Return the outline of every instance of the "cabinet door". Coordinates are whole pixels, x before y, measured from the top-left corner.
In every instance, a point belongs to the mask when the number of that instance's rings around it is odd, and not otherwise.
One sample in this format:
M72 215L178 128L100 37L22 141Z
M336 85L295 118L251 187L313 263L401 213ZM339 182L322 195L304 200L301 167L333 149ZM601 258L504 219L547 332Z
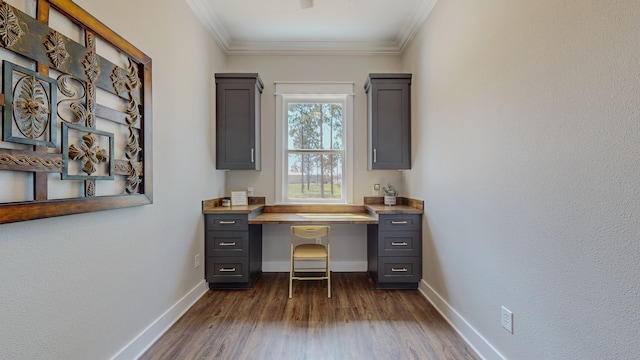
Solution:
M247 257L223 257L214 256L210 257L207 257L207 266L205 270L205 276L207 281L213 283L241 283L249 281L249 266Z
M421 230L421 215L415 214L384 214L379 216L379 226L381 231L400 231Z
M205 250L206 256L248 256L249 252L248 248L249 240L249 231L208 231L205 236Z
M368 91L369 151L369 169L411 169L411 145L410 92L410 74L408 78L395 79L377 78L370 78Z
M205 215L205 225L207 231L246 231L249 229L248 222L248 216L244 214L220 214L212 215L208 214L210 215Z
M379 262L378 282L383 283L408 283L417 284L421 278L421 265L419 257L380 257Z
M235 74L221 74L216 76L216 169L243 169L260 170L260 124L260 103L261 83L257 77L242 78L226 76Z
M421 256L421 240L419 231L389 231L385 232L381 231L379 234L378 252L380 256Z

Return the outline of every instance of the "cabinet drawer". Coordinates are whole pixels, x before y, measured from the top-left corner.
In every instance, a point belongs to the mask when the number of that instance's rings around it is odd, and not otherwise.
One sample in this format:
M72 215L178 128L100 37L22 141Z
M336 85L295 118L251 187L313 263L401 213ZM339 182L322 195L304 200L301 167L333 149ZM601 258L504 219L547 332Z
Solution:
M406 282L414 283L420 281L421 277L421 266L419 257L379 257L378 280L380 283L387 282L397 283Z
M226 214L224 215L206 215L206 230L216 230L239 231L244 231L248 230L248 216L241 214Z
M421 214L395 214L391 215L379 215L379 231L388 231L411 230L420 230L421 226Z
M379 256L420 256L421 252L421 239L419 231L385 231L379 233L378 247L379 246L378 252Z
M249 233L240 231L208 231L206 234L205 251L207 256L239 256L248 255L248 249Z
M249 278L249 266L247 257L207 257L206 272L206 281L212 283L224 283L247 282Z

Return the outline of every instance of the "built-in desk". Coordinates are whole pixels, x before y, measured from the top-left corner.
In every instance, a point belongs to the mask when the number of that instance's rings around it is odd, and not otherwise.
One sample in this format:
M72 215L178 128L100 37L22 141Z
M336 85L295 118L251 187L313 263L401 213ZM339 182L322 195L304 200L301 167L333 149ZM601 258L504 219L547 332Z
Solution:
M203 213L205 217L205 277L211 289L225 289L250 288L261 274L262 262L262 226L268 224L361 224L367 226L367 268L378 288L416 288L421 278L421 248L422 239L421 230L423 207L422 201L405 198L398 198L398 206L383 206L381 197L365 197L365 205L264 205L264 198L251 197L247 206L221 207L221 199L203 200Z
M367 213L261 213L254 218L249 220L249 224L301 224L301 223L314 225L327 224L376 224L379 220L374 216Z

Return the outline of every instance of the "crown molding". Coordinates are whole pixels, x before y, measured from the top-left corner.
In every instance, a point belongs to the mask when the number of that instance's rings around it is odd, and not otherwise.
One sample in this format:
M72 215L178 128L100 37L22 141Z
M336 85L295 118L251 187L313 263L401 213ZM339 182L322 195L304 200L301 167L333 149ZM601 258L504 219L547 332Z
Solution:
M401 30L397 39L397 43L400 53L404 53L404 52L424 23L437 3L437 0L427 0L423 1L419 1L414 8L411 13L412 14Z
M399 49L394 41L380 42L341 41L233 41L229 47L224 50L227 55L399 55Z
M231 38L211 7L206 0L185 0L188 5L201 23L214 38L224 52L226 53L226 49L231 45Z
M431 12L438 0L429 0L419 1L411 12L411 15L395 41L259 41L232 40L228 33L206 0L185 0L195 15L216 41L225 55L402 55Z

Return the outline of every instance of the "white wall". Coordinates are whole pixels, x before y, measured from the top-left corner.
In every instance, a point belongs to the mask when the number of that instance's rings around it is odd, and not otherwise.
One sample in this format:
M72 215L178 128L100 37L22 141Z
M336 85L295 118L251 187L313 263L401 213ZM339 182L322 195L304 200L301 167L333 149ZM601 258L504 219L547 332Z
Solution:
M194 270L194 255L203 251L203 218L201 212L201 200L224 195L224 173L215 170L213 113L212 104L214 86L213 73L225 69L225 58L184 1L167 0L145 1L141 0L76 0L76 2L152 58L153 74L154 205L0 225L0 359L109 359L124 348L121 358L132 358L147 339L126 345L169 310L187 294L204 290L203 267Z
M424 286L457 326L483 350L487 358L499 358L499 353L510 359L633 359L640 355L640 305L640 180L640 85L640 7L636 0L616 1L476 1L450 0L438 2L404 59L405 69L414 73L413 92L413 169L404 175L410 196L425 199ZM514 311L514 335L500 327L500 305Z
M367 171L367 148L366 95L364 89L364 83L369 73L380 72L399 72L402 67L401 57L397 56L229 56L227 71L232 72L258 72L264 83L264 90L262 96L261 122L262 126L262 171L229 171L226 176L227 184L227 192L253 186L255 196L265 196L268 205L275 202L275 125L275 81L346 81L354 83L354 160L354 203L362 204L364 196L371 196L374 183L399 182L402 174L396 171Z
M227 70L231 72L258 72L264 83L261 114L262 171L230 171L226 173L227 192L253 186L255 196L265 196L267 204L273 204L275 200L275 125L275 81L348 81L354 83L354 162L353 166L354 182L354 203L362 205L364 196L371 196L374 183L385 184L389 182L397 185L402 196L401 171L367 171L367 148L366 95L364 89L364 83L369 73L382 72L399 72L402 68L401 58L397 56L229 56ZM334 271L366 271L366 226L348 226L332 229L332 266ZM263 227L264 236L263 251L263 270L268 271L288 271L289 251L287 225L269 225Z
M124 348L121 358L136 352L136 337L186 295L202 287L203 267L193 269L193 256L203 250L203 226L199 201L224 195L232 188L254 186L255 192L273 202L274 113L273 80L334 80L355 82L356 154L356 201L369 194L372 183L397 182L404 173L403 195L425 199L424 285L462 331L475 341L488 358L530 359L635 358L638 353L640 249L638 139L639 66L640 9L635 1L533 1L525 2L440 0L402 62L396 57L237 56L225 59L184 1L155 0L153 14L144 0L76 0L82 6L153 58L154 138L154 205L0 225L0 357L11 359L107 359ZM263 171L220 172L215 170L213 114L213 72L259 72L266 85L263 97ZM413 71L413 169L402 173L366 171L366 115L363 83L368 72ZM499 327L500 304L515 311L515 334L511 335ZM342 236L347 239L361 237L365 230L348 228ZM265 230L265 239L279 237L280 227ZM281 255L276 251L267 258L277 265Z

